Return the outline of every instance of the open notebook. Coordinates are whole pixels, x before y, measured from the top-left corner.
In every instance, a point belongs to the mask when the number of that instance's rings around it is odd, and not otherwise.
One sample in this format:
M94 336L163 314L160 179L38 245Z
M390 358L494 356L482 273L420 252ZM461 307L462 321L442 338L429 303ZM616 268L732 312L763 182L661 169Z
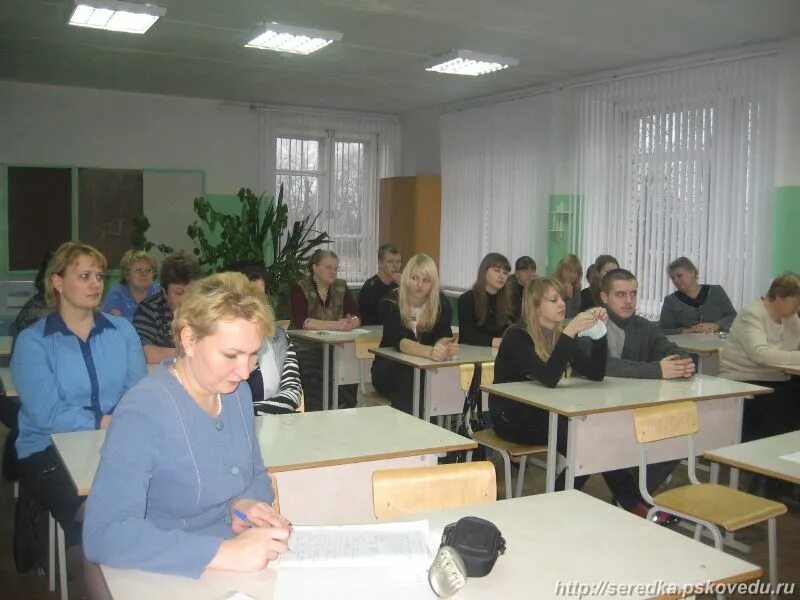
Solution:
M374 598L405 600L436 598L427 582L427 572L433 557L429 537L428 521L415 522L337 526L296 526L289 541L289 550L279 561L275 593L275 600L297 600L309 598L341 599Z

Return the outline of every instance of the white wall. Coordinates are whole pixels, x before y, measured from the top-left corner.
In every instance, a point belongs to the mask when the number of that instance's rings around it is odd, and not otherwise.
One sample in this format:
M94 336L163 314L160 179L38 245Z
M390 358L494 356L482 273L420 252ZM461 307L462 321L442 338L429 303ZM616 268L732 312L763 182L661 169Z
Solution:
M206 192L234 195L241 186L259 188L259 163L261 159L260 115L245 108L222 106L220 102L140 94L0 81L0 163L54 165L109 168L201 169L206 171Z
M400 119L402 142L402 165L400 175L405 176L428 175L439 175L441 171L440 144L440 126L438 113L437 109L425 109L404 114Z

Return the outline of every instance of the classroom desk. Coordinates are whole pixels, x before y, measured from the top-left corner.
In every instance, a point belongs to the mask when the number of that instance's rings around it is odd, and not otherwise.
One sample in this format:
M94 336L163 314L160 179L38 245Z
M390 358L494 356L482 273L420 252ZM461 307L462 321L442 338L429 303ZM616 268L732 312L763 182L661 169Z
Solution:
M762 571L759 567L700 543L666 528L660 527L580 492L566 491L553 494L529 496L492 503L409 516L402 520L428 519L432 546L436 546L445 525L467 515L479 516L495 523L507 541L507 550L497 561L492 572L483 578L469 578L465 588L453 599L492 600L499 598L514 600L554 600L571 595L564 584L584 585L621 584L642 584L630 594L615 593L609 589L589 595L587 586L584 597L603 599L622 596L633 599L665 597L666 589L656 589L659 583L698 586L708 583L731 583L748 581L759 577ZM198 580L102 566L102 571L114 600L191 598L197 600L218 600L231 591L241 591L261 600L272 600L279 567L271 566L258 573L244 574L207 571ZM335 598L385 598L385 590L339 590ZM319 579L310 577L307 598L335 597L318 591ZM430 592L416 597L436 599Z
M310 330L292 330L286 331L292 340L320 344L323 348L323 383L322 410L327 411L330 407L334 409L338 408L338 385L359 383L359 363L355 353L354 339L361 336L381 338L383 328L380 324L361 327L370 333L337 332L333 333ZM331 405L330 388L333 395Z
M800 365L787 365L773 364L769 364L768 367L778 370L790 375L800 375Z
M704 457L712 461L729 465L735 468L743 469L771 477L782 479L793 483L800 484L800 463L779 457L800 452L800 430L788 433L708 451L704 452Z
M0 367L0 379L1 377L6 391L6 395L10 397L17 396L17 392L13 378L9 367Z
M452 359L441 361L411 355L389 347L370 349L371 353L413 368L413 414L427 421L432 416L460 413L463 407L464 393L460 386L460 370L451 368L465 364L474 364L494 361L498 352L496 348L459 344L458 354ZM424 394L421 389L421 371L426 371ZM420 400L421 396L424 404L420 413Z
M716 333L704 334L706 333L681 333L683 334L670 335L666 337L685 351L698 356L698 373L716 376L719 372L719 363L720 351L725 342L725 338Z
M481 386L484 391L537 407L550 413L548 438L547 475L547 492L553 491L556 475L556 438L558 415L569 418L566 483L567 489L573 488L574 476L601 472L638 465L639 451L633 431L631 409L688 400L698 401L700 429L695 438L697 452L738 442L740 438L742 397L770 393L772 389L734 381L698 374L687 380L634 379L607 377L601 383L574 376L563 380L554 388L548 388L535 382L516 382ZM648 445L649 462L659 462L686 457L687 447L683 439L669 439Z
M372 518L371 474L376 469L436 465L438 454L454 450L469 450L478 447L473 441L405 414L390 407L380 406L333 411L264 416L256 418L256 432L264 462L269 472L277 477L281 511L296 524L333 524L347 522L355 516L365 520ZM88 495L100 458L100 450L105 439L105 429L51 435L54 445L80 496Z

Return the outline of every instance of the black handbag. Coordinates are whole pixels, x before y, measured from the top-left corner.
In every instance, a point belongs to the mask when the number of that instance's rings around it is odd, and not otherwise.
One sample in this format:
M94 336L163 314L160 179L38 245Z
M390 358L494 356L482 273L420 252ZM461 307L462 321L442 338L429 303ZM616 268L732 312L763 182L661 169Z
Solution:
M499 530L494 524L487 520L472 516L468 516L446 526L443 533L441 546L450 546L456 549L466 565L468 577L482 577L490 573L499 555L503 554L506 549L506 543Z
M470 385L465 397L462 412L462 417L456 433L465 437L472 438L472 433L484 429L482 406L482 395L480 390L482 373L482 363L476 363ZM446 458L439 460L440 464L447 463L461 463L466 462L467 450L449 451ZM473 461L486 460L486 455L483 446L480 446L473 451Z

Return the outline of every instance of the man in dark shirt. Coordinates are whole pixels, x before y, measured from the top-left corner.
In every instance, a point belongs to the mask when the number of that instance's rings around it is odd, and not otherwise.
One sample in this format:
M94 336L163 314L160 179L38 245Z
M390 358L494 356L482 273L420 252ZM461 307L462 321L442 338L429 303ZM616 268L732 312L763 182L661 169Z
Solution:
M160 278L162 289L155 294L144 299L138 306L134 315L133 325L141 340L147 363L159 363L163 360L176 357L171 328L174 312L182 295L186 293L193 282L203 277L203 273L195 257L182 252L177 252L167 256L162 263Z
M359 310L363 325L381 325L378 308L380 300L396 289L400 282L402 260L399 248L392 243L381 245L378 251L378 273L367 280L362 287L358 297Z
M655 324L636 314L638 295L638 282L632 273L623 269L616 269L605 274L601 281L601 299L608 311L608 360L606 376L637 378L662 379L691 378L695 371L693 361L673 343L668 340ZM609 486L613 485L617 503L627 510L644 517L650 508L643 503L638 486L638 468L614 470L604 474ZM665 481L676 465L677 461L648 464L647 475L648 489L652 492ZM670 521L665 513L658 513L655 518L657 522L666 523ZM579 343L586 344L585 337Z

